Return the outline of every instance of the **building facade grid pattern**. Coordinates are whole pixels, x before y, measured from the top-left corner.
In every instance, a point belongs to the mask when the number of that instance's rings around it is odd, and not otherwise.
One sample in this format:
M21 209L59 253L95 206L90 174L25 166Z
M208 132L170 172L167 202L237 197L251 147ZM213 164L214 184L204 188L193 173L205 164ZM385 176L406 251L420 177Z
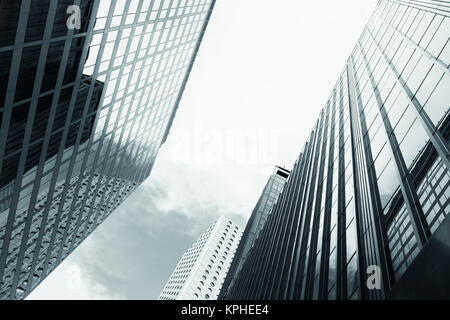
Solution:
M258 201L256 206L251 215L247 224L233 260L224 282L220 295L223 298L234 284L234 282L243 266L250 250L259 236L261 230L263 229L268 217L271 213L272 209L278 198L289 176L289 171L283 168L276 166L273 173L269 179Z
M157 300L216 300L220 292L226 276L234 257L242 235L240 228L230 220L224 217L220 217L205 233L200 236L182 257Z

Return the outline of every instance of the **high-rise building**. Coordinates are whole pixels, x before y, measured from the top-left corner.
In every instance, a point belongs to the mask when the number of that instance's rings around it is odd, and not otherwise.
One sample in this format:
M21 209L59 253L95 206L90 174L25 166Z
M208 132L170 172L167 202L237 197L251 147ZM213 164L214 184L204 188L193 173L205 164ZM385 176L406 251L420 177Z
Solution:
M165 142L214 6L215 0L96 0L10 1L0 3L0 287L0 299L22 299L28 294L66 257L149 175L159 148Z
M264 225L286 182L289 176L289 171L283 168L276 166L265 187L249 219L230 267L221 290L219 298L225 297L228 290L234 285L234 281L241 269L246 259L248 254Z
M380 0L357 43L325 105L293 169L281 195L245 262L234 284L227 293L225 299L351 299L448 298L450 293L450 173L450 118L450 4L446 1Z
M239 227L229 220L221 216L185 253L182 257L161 293L158 300L216 300L219 294L242 235Z

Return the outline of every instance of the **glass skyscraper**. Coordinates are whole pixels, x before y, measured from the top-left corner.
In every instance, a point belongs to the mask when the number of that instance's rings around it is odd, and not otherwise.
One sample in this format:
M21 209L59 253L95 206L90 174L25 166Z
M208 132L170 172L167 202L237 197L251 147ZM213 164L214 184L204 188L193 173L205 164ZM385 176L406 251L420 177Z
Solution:
M448 298L450 293L450 173L450 117L450 5L449 1L381 0L370 18L331 93L292 171L281 195L245 262L234 284L226 294L225 299L345 299Z
M225 296L228 291L234 284L234 282L242 267L246 260L248 254L255 242L264 226L271 211L289 176L289 171L283 168L276 166L265 187L250 217L238 246L237 250L222 287L219 298Z
M7 0L0 3L0 281L0 299L22 299L33 289L66 257L149 175L159 149L167 137L214 5L215 0L50 0Z

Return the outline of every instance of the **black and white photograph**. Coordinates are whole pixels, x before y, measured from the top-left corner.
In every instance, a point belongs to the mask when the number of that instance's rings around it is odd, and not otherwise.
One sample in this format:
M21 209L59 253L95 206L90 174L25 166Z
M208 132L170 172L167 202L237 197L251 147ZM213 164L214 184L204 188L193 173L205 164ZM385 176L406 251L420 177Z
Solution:
M230 319L247 316L251 319L280 318L283 307L297 309L312 302L322 305L375 301L450 301L450 1L435 0L0 0L0 300L22 300L22 304L92 301L136 301L169 311L165 319Z

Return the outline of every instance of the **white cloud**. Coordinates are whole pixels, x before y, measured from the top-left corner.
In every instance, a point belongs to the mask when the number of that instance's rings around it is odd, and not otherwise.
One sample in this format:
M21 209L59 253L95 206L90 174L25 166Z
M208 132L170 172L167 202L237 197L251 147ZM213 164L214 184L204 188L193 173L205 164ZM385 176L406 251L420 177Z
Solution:
M91 279L89 275L85 273L83 268L81 268L77 261L73 261L73 259L67 259L40 284L38 289L32 292L26 299L29 300L82 300L86 299L93 300L100 300L117 298L117 295L113 292L108 292L107 288L99 284L95 279Z

